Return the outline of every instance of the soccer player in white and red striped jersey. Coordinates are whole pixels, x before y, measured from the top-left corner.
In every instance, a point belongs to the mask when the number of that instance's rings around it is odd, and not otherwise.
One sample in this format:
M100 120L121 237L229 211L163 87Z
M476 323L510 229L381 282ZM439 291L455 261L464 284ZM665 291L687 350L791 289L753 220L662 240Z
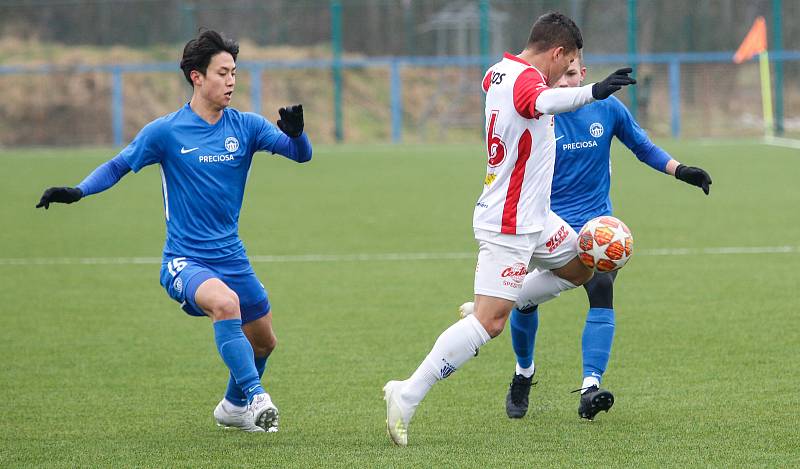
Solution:
M476 355L479 348L502 332L522 288L540 304L588 281L593 273L577 259L576 231L550 210L550 196L555 156L554 114L571 111L599 99L605 99L623 86L636 83L629 75L630 69L620 69L601 82L575 88L552 88L577 57L583 42L579 29L571 19L559 13L552 12L539 17L533 26L526 48L516 56L507 54L487 71L482 84L486 97L485 115L487 126L486 145L488 161L483 191L475 207L473 225L479 249L475 280L475 311L442 333L425 359L408 380L387 382L384 389L387 406L387 430L394 443L405 447L409 423L418 405L436 382L447 377Z

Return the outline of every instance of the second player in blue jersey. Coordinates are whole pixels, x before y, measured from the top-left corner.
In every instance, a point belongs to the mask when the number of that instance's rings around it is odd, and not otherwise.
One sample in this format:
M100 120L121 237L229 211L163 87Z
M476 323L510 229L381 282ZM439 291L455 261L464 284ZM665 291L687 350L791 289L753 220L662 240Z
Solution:
M252 431L278 431L278 410L261 384L267 358L276 345L267 293L247 259L244 246L238 235L238 221L247 177L255 151L265 151L280 154L300 163L311 160L311 145L303 129L303 108L299 105L280 109L277 127L260 115L240 112L229 107L235 86L238 43L207 29L186 44L180 66L193 91L191 100L175 112L155 120L143 128L132 142L114 158L100 166L76 187L52 187L46 190L37 206L47 208L52 203L72 203L110 188L128 173L153 164L159 164L167 233L159 282L189 315L211 317L218 352L229 370L228 384L225 396L213 411L218 425Z
M613 96L608 99L596 102L570 113L559 114L555 119L556 156L551 195L551 209L578 232L587 221L599 216L612 214L612 205L609 193L611 182L610 146L614 137L618 138L639 160L656 170L698 187L708 194L711 182L709 175L702 169L683 165L653 143L621 102ZM615 313L613 305L613 286L617 271L608 273L597 273L584 285L589 301L589 308L582 338L583 376L578 413L581 418L593 419L600 410L607 411L613 404L613 395L607 390L600 388L600 382L608 364L615 327ZM506 397L507 415L512 418L521 418L527 413L530 389L535 368L533 359L536 333L538 328L538 305L524 306L512 310L510 325L513 345L517 359L516 369ZM561 87L579 87L586 73L581 54L557 85ZM526 298L520 298L516 305L526 305Z

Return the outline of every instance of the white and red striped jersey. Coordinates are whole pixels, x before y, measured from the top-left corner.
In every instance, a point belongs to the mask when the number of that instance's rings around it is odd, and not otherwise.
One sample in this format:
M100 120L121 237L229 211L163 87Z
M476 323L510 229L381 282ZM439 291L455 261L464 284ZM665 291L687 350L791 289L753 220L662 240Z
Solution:
M542 230L550 207L550 196L555 156L554 116L536 111L536 101L542 91L547 90L547 78L533 66L516 56L506 53L501 61L492 66L487 72L482 83L486 96L486 147L488 159L483 191L475 207L473 222L475 228L510 234L525 234Z

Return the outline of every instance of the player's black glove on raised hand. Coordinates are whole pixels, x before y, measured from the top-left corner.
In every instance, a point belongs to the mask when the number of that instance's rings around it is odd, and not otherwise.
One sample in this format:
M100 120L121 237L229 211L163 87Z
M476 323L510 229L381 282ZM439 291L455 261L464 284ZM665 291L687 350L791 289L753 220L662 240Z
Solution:
M712 182L709 174L701 168L688 166L681 164L679 164L675 171L675 177L680 180L701 188L706 195L708 196Z
M277 122L278 127L288 136L292 138L297 138L302 134L304 126L303 111L302 105L300 104L278 109L280 118Z
M36 208L44 207L45 209L49 209L50 203L64 203L69 204L77 201L81 199L84 193L79 188L63 187L52 187L45 190L39 202L36 206Z
M609 75L605 80L595 83L592 88L592 94L595 100L602 100L608 98L610 95L619 90L624 86L636 84L636 80L628 75L628 74L632 73L632 68L622 68Z

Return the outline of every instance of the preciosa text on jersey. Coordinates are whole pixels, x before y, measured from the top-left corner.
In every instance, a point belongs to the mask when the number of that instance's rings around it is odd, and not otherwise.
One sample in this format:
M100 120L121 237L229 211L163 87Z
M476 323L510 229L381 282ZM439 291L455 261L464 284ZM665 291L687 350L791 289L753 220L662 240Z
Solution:
M204 163L223 162L230 161L234 160L234 156L231 154L224 154L220 155L203 155L199 156L199 162Z
M592 140L590 141L584 141L578 142L566 143L562 145L562 150L571 150L583 148L597 147L598 145L596 140Z

